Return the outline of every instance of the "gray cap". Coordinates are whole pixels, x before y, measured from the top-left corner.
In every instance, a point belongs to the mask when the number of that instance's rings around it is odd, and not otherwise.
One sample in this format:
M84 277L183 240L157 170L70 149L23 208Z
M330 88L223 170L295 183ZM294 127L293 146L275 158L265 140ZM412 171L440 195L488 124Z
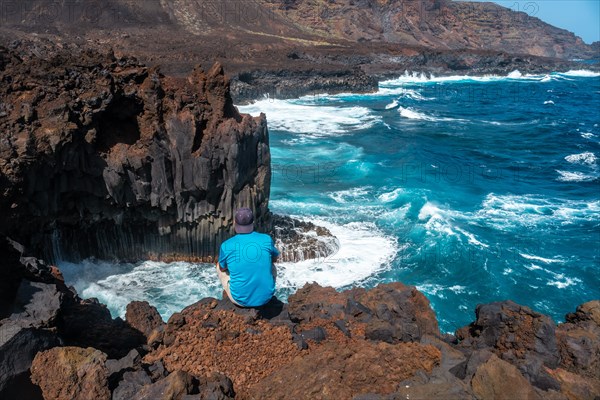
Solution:
M254 220L253 211L249 208L241 208L236 211L235 216L235 231L238 233L249 233L253 232L254 228L253 224Z

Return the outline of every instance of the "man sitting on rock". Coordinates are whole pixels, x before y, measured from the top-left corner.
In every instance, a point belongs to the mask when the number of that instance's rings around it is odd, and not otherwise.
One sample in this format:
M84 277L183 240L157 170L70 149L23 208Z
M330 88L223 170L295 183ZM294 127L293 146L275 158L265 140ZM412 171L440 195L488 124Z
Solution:
M254 218L251 208L241 208L236 211L234 227L237 235L222 243L217 264L217 273L225 291L230 300L235 304L242 307L259 307L269 302L274 295L276 271L274 264L279 254L270 235L254 232Z

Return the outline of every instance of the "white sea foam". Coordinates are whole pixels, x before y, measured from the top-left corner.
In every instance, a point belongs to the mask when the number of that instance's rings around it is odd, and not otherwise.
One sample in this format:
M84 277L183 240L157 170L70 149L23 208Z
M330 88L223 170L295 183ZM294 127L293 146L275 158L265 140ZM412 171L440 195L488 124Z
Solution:
M516 81L520 80L525 81L545 83L557 80L571 80L570 77L580 78L585 77L595 77L600 76L600 73L585 70L577 71L571 71L563 73L556 73L540 75L538 74L522 74L520 71L516 70L505 76L495 75L472 76L467 75L443 76L439 77L432 74L428 74L420 72L411 72L407 71L401 76L395 79L383 81L379 84L385 87L391 87L404 84L444 83L459 82L491 82L507 80Z
M472 217L498 229L512 228L516 226L530 227L542 224L564 225L596 220L598 211L600 211L600 201L594 201L588 202L584 201L549 198L533 195L497 195L491 192L486 197L478 211Z
M436 117L422 113L411 108L399 107L399 111L401 116L405 118L417 120L421 120L435 122L468 122L468 120L452 118L444 117Z
M397 100L394 100L393 102L385 106L386 110L393 109L399 106L399 104Z
M372 95L380 96L384 96L395 95L401 97L399 98L421 101L433 100L433 98L427 98L422 95L418 90L401 87L397 87L393 86L387 87L384 85L380 84L378 91Z
M469 232L468 232L461 228L457 227L456 230L462 234L466 237L467 237L469 243L473 245L485 248L489 247L490 246L486 244L477 239L475 235Z
M411 119L423 120L434 121L435 119L424 114L415 111L409 108L400 107L399 110L401 115L406 118Z
M398 110L401 116L408 119L435 122L449 122L472 123L480 123L498 126L516 126L537 124L540 120L534 120L523 122L504 122L484 120L472 120L457 118L432 116L416 110L410 107L404 107L400 106Z
M546 101L545 100L544 105L553 105L555 104L554 101L550 100Z
M126 264L116 264L88 260L78 264L60 263L61 271L68 271L75 265L78 274L74 280L68 272L64 277L68 284L73 284L83 298L95 297L108 306L114 316L124 316L126 307L129 302L136 300L146 300L157 307L161 315L166 319L176 312L202 298L212 296L220 296L222 290L214 269L214 265L179 262L169 264L158 262L145 261L136 265Z
M486 76L469 76L465 75L459 76L446 76L438 77L432 74L428 74L416 72L410 72L406 71L405 74L397 78L380 82L380 86L387 87L391 87L404 84L435 83L455 82L468 81L485 82L503 79L507 77L494 76L490 75Z
M582 283L581 279L568 277L563 274L553 274L555 279L556 280L551 280L547 282L547 285L552 286L554 286L560 289L562 289Z
M397 188L393 190L393 191L380 194L378 197L379 200L384 203L387 203L395 201L404 191L403 188Z
M438 206L431 202L426 202L422 207L419 212L418 216L419 220L426 220L433 217L440 217L442 212L440 208Z
M339 135L362 129L368 129L381 121L381 117L372 114L368 108L356 106L352 107L321 106L301 104L299 101L285 100L265 99L246 106L238 106L239 111L256 116L262 113L266 113L270 129L306 134L315 137L323 137L334 134Z
M424 221L424 226L428 233L432 235L443 235L449 237L455 237L462 242L465 237L468 243L472 245L488 249L489 245L479 240L474 234L459 226L455 220L461 219L465 219L465 215L452 210L443 209L431 202L426 202L420 210L418 216L419 220Z
M442 285L436 284L422 284L420 285L416 285L416 287L420 292L434 296L441 297L439 298L443 298L447 297L443 294L444 289L446 288Z
M338 203L343 204L356 201L356 200L363 199L368 196L372 187L366 186L364 187L358 187L350 189L332 192L328 193L327 195Z
M516 70L510 73L509 73L507 77L513 79L517 79L523 77L522 73L518 70Z
M472 122L476 122L483 123L498 126L515 126L530 125L534 125L540 122L537 118L534 120L523 122L504 122L485 120L475 120Z
M535 255L531 255L523 253L519 253L521 257L522 257L529 260L539 261L547 264L556 263L563 263L564 261L563 259L557 258L552 258L552 259L540 257ZM541 267L537 267L538 270Z
M597 158L594 153L590 152L584 152L584 153L568 155L564 159L570 163L576 164L580 164L595 165L597 160Z
M416 285L416 287L420 292L443 299L447 298L446 292L451 292L455 294L460 294L467 293L466 287L460 285L446 286L439 284L423 283L425 284Z
M294 263L284 263L278 264L278 287L293 289L300 287L308 282L316 282L322 285L331 286L338 288L354 284L390 267L390 263L397 252L398 248L396 241L392 238L384 235L373 223L364 223L354 222L343 225L334 224L328 221L316 219L310 219L310 221L328 229L339 239L340 247L339 251L335 254L322 260L311 260Z
M590 182L596 180L597 176L592 175L576 171L576 172L557 170L555 171L559 174L558 181L567 182Z
M572 70L564 73L560 73L560 75L568 76L573 77L600 77L600 73L598 72L591 71L587 70Z
M524 267L531 271L540 270L544 269L542 268L541 267L537 265L532 263L530 266L525 265L527 266Z
M591 139L597 136L590 132L583 132L585 133L581 133L581 137L587 139Z
M551 270L532 263L530 266L525 265L525 268L531 271L541 271L551 276L551 277L546 283L547 286L554 286L560 289L562 289L582 283L582 279L567 276L563 273L555 272ZM540 261L548 265L558 263L560 264L565 262L565 260L558 258L549 259L541 257L520 253L521 256L527 259L532 260Z
M466 287L465 286L456 285L448 287L448 291L449 290L457 294L464 293L465 293L466 289Z
M296 104L309 105L322 105L324 101L329 102L336 102L340 103L351 102L363 99L377 98L385 96L399 96L400 98L421 101L433 100L435 98L426 98L417 90L394 85L386 85L385 82L380 82L377 92L359 93L349 93L327 94L310 95L302 96L296 99L290 101Z
M164 319L168 319L173 313L202 298L209 297L220 297L223 292L212 264L194 264L182 262L168 263L146 261L136 265L128 264L116 264L89 260L78 264L64 263L60 265L68 284L73 284L83 298L95 297L108 306L114 316L124 316L127 304L135 300L146 300L157 307ZM341 287L359 283L374 274L387 268L398 250L397 240L386 236L372 223L351 223L339 225L323 220L310 220L327 228L339 239L340 248L338 252L325 259L304 261L296 263L278 263L277 289L295 289L308 282L317 282L323 285Z

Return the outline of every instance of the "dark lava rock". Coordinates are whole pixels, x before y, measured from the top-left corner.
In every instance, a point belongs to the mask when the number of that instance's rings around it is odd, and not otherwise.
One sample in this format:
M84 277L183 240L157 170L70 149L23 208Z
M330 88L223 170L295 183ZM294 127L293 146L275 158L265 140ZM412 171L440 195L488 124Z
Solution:
M390 343L401 341L417 341L425 334L439 335L436 317L429 305L429 301L413 287L406 286L400 283L382 284L370 290L359 288L348 290L341 293L330 287L322 287L317 284L307 284L289 297L288 309L292 320L296 322L307 322L319 318L366 323L366 336L372 340L383 341Z
M347 325L346 321L342 320L338 320L334 321L334 326L340 330L345 336L349 337L352 335L351 334L347 326Z
M293 322L308 322L314 319L323 318L343 318L347 294L338 293L333 287L322 287L316 283L310 284L307 283L288 298L288 311Z
M37 352L61 345L62 342L53 326L62 306L63 294L58 290L56 285L22 280L12 307L14 312L7 318L0 321L0 394L5 389L13 384L13 380L22 374L27 373Z
M13 311L9 319L13 323L26 327L30 326L43 327L49 327L53 325L57 318L63 303L64 294L55 285L24 280L21 284L15 298L13 305Z
M4 217L0 234L9 233L22 240L31 250L49 260L55 260L58 240L64 259L77 260L89 257L124 260L185 258L190 260L209 259L217 253L220 243L233 234L233 210L246 205L254 210L257 230L268 230L270 223L267 207L271 175L270 156L266 118L238 114L229 93L229 80L218 63L206 72L197 66L187 79L165 77L157 69L144 67L133 59L118 59L112 54L84 50L66 51L56 47L41 54L29 48L3 49L3 67L0 71L0 97L10 107L0 120L0 129L4 134L0 146L0 208Z
M134 301L127 305L125 318L128 324L148 337L153 330L165 324L162 318L155 307L151 306L147 301Z
M141 367L141 355L135 348L128 353L128 355L118 360L108 359L105 364L108 372L109 386L111 390L115 389L123 377L125 373L133 371L137 368Z
M110 375L111 374L117 373L123 370L132 369L138 364L141 359L141 356L137 350L133 349L124 357L118 360L110 359L106 360L106 366Z
M456 336L461 341L459 347L473 349L489 349L502 359L518 366L520 371L536 385L543 390L560 388L558 382L548 375L544 367L555 368L559 365L560 357L555 333L556 325L549 317L538 313L510 301L501 302L479 305L476 310L476 321L470 325L457 331Z
M63 306L61 312L61 318L58 324L58 328L61 336L67 345L83 347L93 347L99 349L113 359L118 359L126 356L132 349L140 347L146 343L144 335L119 318L113 319L107 307L94 299L81 300L73 299Z
M381 341L389 343L392 343L402 337L395 330L393 326L389 322L385 321L377 320L367 325L365 329L365 338L376 341Z
M206 400L227 400L235 398L235 393L233 383L228 377L222 374L215 373L208 377L203 377L199 379L199 393L195 395L197 399Z
M326 336L326 331L321 327L317 327L312 329L303 331L301 333L302 337L306 340L312 340L318 343L326 339L327 335Z
M278 260L284 262L295 262L307 259L323 259L334 254L338 251L340 246L339 241L328 229L318 226L310 222L301 221L287 216L273 215L271 234L280 253Z
M569 371L596 380L600 383L600 301L596 300L578 306L575 313L567 314L566 319L567 322L558 326L556 333L558 341L558 345L561 357L560 366Z
M112 393L112 400L131 400L144 386L152 384L152 380L144 370L137 370L135 371L129 371L124 373L122 379Z
M28 375L29 370L36 354L42 351L61 345L61 341L54 332L46 329L26 328L22 328L15 325L7 324L3 323L0 327L0 394L14 385L18 383L19 376L24 374ZM18 391L18 388L14 388L13 391Z
M25 247L7 237L0 235L0 253L3 256L0 262L0 319L7 317L13 312L15 297L23 279L35 282L50 283L59 283L55 271L40 260L25 255Z
M154 383L142 387L130 398L133 400L177 400L188 394L193 394L197 389L197 381L194 377L183 371L175 371L168 376Z

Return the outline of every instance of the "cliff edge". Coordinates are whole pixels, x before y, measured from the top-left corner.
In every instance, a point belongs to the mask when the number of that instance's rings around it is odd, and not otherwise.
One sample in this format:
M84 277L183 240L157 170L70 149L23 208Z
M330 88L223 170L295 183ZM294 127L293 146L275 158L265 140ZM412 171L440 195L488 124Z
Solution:
M0 234L7 234L26 245L36 254L53 261L60 256L73 260L94 256L98 258L129 260L168 258L206 259L215 254L221 242L232 234L232 213L235 208L245 206L253 209L259 231L270 228L268 207L271 173L270 155L266 118L239 114L229 94L229 81L218 62L207 72L197 66L187 78L166 77L156 68L147 68L132 58L122 58L76 47L48 44L44 47L21 43L8 48L0 46L0 128L4 133L0 142L0 209L4 210Z
M175 314L165 324L155 308L146 302L132 302L127 306L126 321L112 320L106 308L93 300L81 300L74 291L65 287L58 270L27 256L15 242L1 240L0 248L6 256L1 282L6 282L8 266L18 289L0 300L0 361L0 395L10 398L49 399L171 399L348 399L364 400L423 399L516 399L596 400L600 394L600 300L580 305L561 325L529 308L507 301L478 305L473 322L452 335L441 333L427 298L415 288L398 282L379 285L373 289L355 288L341 292L314 284L306 284L284 303L275 298L262 308L242 309L225 300L204 298Z

